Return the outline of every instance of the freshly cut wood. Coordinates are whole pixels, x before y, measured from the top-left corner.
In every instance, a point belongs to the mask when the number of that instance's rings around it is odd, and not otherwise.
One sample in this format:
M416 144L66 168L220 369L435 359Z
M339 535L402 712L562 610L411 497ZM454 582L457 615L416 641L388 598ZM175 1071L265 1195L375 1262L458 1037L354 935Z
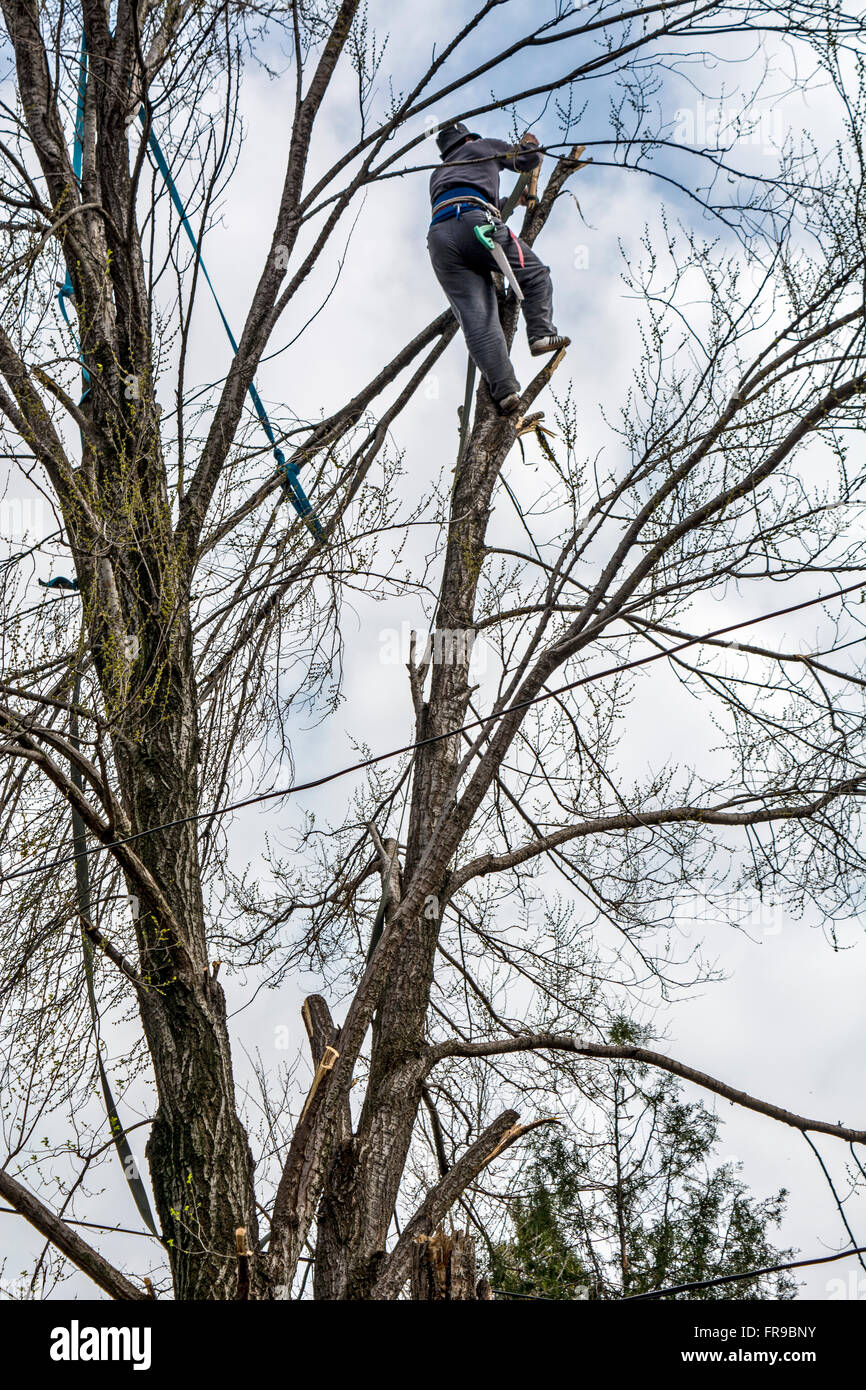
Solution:
M418 1237L414 1245L411 1287L412 1299L416 1301L443 1300L474 1300L479 1297L476 1267L475 1238L469 1232L458 1230L447 1233L441 1224L432 1235Z

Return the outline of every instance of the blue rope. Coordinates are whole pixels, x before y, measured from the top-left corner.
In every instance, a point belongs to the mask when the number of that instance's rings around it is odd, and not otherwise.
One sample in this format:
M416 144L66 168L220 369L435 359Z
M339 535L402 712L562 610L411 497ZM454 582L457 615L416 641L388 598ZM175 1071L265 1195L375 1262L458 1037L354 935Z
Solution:
M252 382L248 390L259 420L272 447L274 456L284 476L290 499L297 513L318 540L324 540L323 529L300 482L298 466L287 458L278 445L269 417L255 386ZM200 251L200 243L189 221L184 204L172 176L170 168L153 130L148 135L148 144L155 163L162 176L185 232L195 253L207 284L210 290L233 351L237 355L238 345L222 307ZM142 105L139 115L143 128L147 126L147 113Z
M84 123L87 76L87 53L85 37L82 33L79 69L73 151L73 172L80 194L83 163ZM60 287L57 299L64 320L77 349L82 366L82 377L84 389L79 404L85 401L89 393L90 376L84 365L81 346L69 315L65 300L74 298L74 288L69 270L67 266L65 279Z
M75 127L75 135L73 151L73 172L80 190L83 161L83 152L85 104L88 59L85 36L82 34L79 64L79 79L77 93L77 103Z
M255 385L251 382L248 391L257 415L272 448L274 457L282 473L284 486L295 511L318 541L324 541L324 531L300 482L298 465L291 461L279 447L269 417ZM148 145L157 168L162 176L185 231L197 257L203 274L212 295L233 351L237 356L238 346L201 254L200 243L189 221L184 204L172 176L170 168L153 130L148 134ZM83 162L84 122L87 79L87 51L85 37L82 33L73 152L73 172L80 191ZM62 315L82 359L82 372L85 389L80 402L85 401L89 392L90 377L83 363L82 350L67 309L66 300L74 298L74 289L68 267L66 277L59 291L58 300ZM143 127L147 127L147 115L143 105L138 113Z

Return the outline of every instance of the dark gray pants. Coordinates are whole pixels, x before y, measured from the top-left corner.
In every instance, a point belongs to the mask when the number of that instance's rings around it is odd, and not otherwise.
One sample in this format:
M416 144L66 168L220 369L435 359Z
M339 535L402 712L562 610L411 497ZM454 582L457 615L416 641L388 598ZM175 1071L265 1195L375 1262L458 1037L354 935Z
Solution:
M487 220L481 209L439 222L429 229L427 245L434 271L449 301L462 330L469 353L486 382L493 398L498 401L519 389L499 317L497 297L491 276L494 264L491 254L475 236L474 228ZM552 284L549 270L525 243L520 242L524 263L521 268L517 247L505 224L496 224L493 237L503 248L525 297L523 307L529 343L557 332L552 319Z

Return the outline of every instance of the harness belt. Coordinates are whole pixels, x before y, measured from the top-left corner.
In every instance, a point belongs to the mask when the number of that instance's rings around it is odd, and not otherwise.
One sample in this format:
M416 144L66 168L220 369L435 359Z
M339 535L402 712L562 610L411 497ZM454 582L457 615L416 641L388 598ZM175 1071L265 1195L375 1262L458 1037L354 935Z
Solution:
M501 214L499 208L491 204L478 189L471 186L459 186L445 190L443 195L434 202L430 227L443 220L460 216L462 207L476 207L485 212L487 217L496 221L501 221Z
M464 207L481 209L490 220L482 224L476 225L474 229L476 237L491 254L497 268L510 285L519 303L523 301L524 295L512 270L503 249L493 238L495 227L504 224L500 208L489 203L477 189L471 186L447 189L433 204L433 215L430 226L449 218L459 218ZM517 237L510 233L518 248L522 266L523 257Z

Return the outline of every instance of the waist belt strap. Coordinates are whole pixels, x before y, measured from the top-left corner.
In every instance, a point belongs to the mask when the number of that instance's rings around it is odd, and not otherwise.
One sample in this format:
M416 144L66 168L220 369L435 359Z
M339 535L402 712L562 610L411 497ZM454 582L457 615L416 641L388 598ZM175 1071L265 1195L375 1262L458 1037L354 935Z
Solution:
M445 190L448 196L440 198L433 204L431 226L450 217L459 217L462 206L479 208L490 220L501 221L501 215L499 209L487 201L480 193L470 189L458 189Z
M484 191L473 185L452 185L442 189L433 202L433 209L434 213L444 199L451 200L459 196L466 198L475 198L489 205Z

